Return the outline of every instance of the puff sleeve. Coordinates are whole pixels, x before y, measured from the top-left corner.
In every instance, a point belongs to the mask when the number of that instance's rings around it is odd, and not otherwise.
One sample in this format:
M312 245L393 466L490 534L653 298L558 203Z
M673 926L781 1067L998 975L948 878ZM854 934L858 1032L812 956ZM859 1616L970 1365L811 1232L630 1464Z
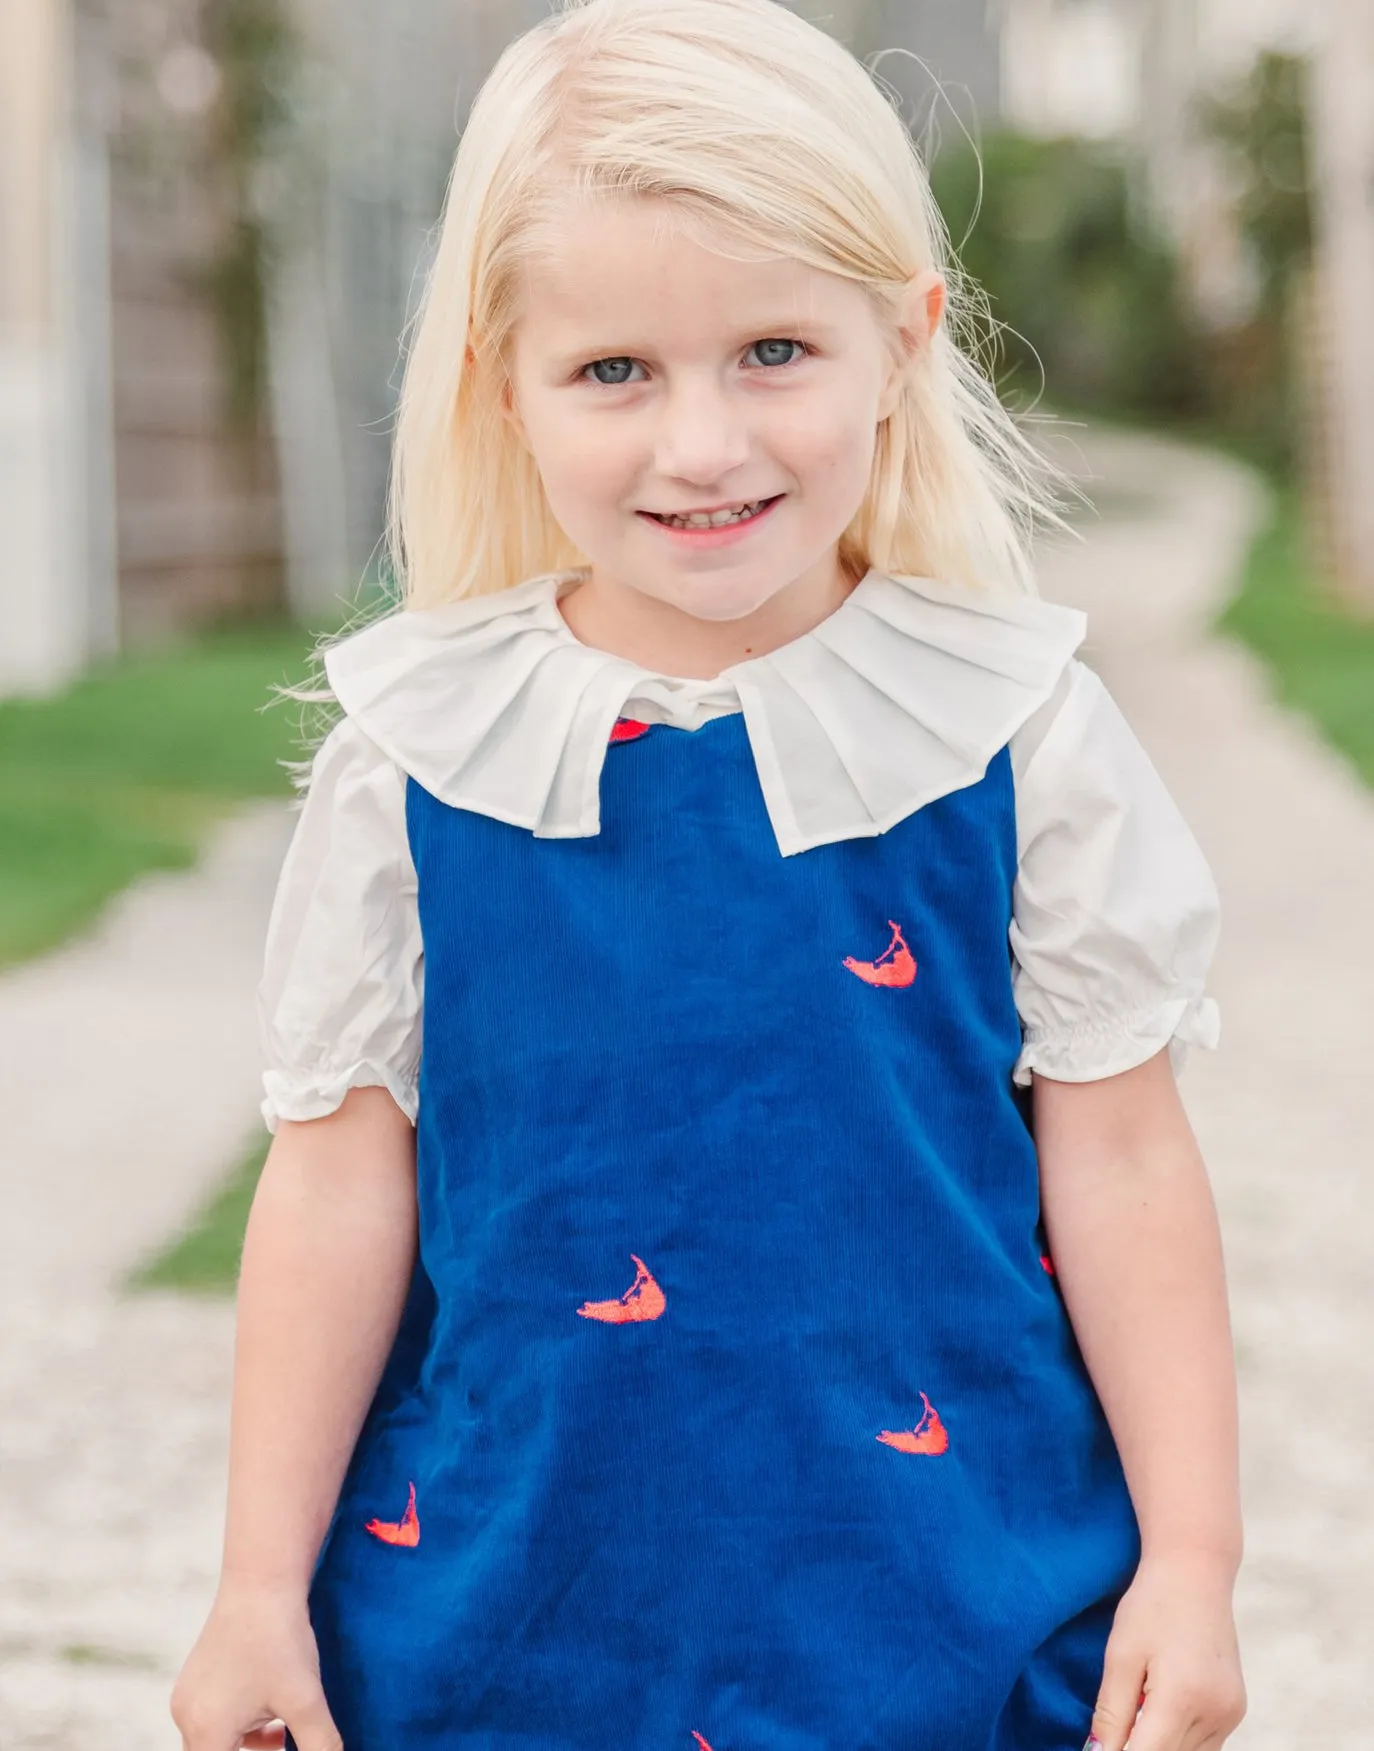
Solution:
M1010 749L1016 789L1018 861L1010 936L1014 998L1022 1021L1023 1047L1014 1070L1015 1083L1028 1085L1032 1070L1053 1079L1078 1083L1111 1076L1142 1063L1168 1044L1177 1070L1191 1045L1216 1046L1220 1013L1204 989L1219 930L1219 900L1209 865L1162 780L1098 676L1079 661L1071 661L1051 699L1014 735Z
M306 1120L332 1113L353 1086L384 1086L413 1123L416 1117L423 987L423 958L417 908L417 885L405 824L405 775L347 717L332 730L314 757L306 797L280 874L268 928L258 1007L261 1042L265 1058L263 1117L272 1132L279 1118Z

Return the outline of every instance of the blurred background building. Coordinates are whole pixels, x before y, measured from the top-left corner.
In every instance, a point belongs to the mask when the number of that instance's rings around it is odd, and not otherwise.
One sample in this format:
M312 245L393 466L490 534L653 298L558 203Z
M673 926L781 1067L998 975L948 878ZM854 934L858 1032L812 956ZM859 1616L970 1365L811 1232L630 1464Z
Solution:
M0 13L0 499L10 560L0 577L0 693L49 689L110 650L135 647L229 612L288 606L306 616L336 609L372 574L378 555L399 350L458 134L473 94L509 37L547 12L541 0L101 0L9 0ZM1294 330L1325 337L1297 362L1306 389L1288 415L1307 432L1302 457L1324 554L1351 598L1374 602L1374 530L1358 524L1349 483L1374 465L1374 344L1357 335L1374 309L1370 8L1363 0L833 0L816 18L879 67L932 160L998 139L1063 143L1120 168L1131 229L1156 235L1174 257L1181 322L1232 338L1242 372L1248 347L1285 347ZM1283 140L1259 140L1280 188L1309 206L1326 269L1280 291L1277 339L1254 331L1270 270L1246 229L1249 188L1236 148L1203 125L1208 98L1251 78L1264 55L1289 72L1325 176L1309 202L1305 159L1280 164ZM1014 291L997 314L1019 326ZM1065 184L1062 158L1043 173Z

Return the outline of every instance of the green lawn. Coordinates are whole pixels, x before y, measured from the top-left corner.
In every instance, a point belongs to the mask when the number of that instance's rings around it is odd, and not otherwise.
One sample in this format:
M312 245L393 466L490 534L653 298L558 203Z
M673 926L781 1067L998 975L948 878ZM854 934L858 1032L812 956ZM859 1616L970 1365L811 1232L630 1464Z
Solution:
M91 922L110 898L147 871L193 865L207 826L245 799L290 795L290 780L280 761L301 757L301 707L293 701L274 701L273 684L302 682L315 638L295 623L279 621L228 627L173 647L101 665L57 695L0 701L0 966L41 953ZM181 1238L130 1276L129 1287L233 1293L244 1225L268 1141L264 1134Z
M129 1275L125 1286L130 1289L175 1289L197 1294L232 1295L235 1289L246 1220L270 1140L265 1132L249 1149L223 1185L192 1220L185 1233Z
M41 953L91 922L108 899L146 871L192 865L206 826L237 803L253 797L289 794L289 781L278 761L299 756L300 707L289 701L269 706L271 683L303 680L312 636L294 623L272 622L221 630L175 648L103 664L63 691L45 698L0 700L0 967Z
M1239 592L1219 620L1220 629L1246 642L1266 663L1278 698L1309 716L1332 744L1347 756L1368 784L1374 785L1374 619L1358 620L1320 591L1306 545L1303 520L1295 493L1277 486L1275 519L1251 547Z

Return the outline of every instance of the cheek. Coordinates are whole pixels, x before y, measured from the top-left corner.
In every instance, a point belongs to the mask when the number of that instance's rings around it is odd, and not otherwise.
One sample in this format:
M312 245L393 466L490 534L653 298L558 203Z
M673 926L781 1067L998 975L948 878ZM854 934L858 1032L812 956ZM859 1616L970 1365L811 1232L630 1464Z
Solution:
M627 477L634 473L612 431L605 429L590 432L586 423L566 416L555 416L541 422L531 435L533 451L551 501L573 499L588 503L617 498L623 494Z
M794 421L779 437L779 454L786 458L799 479L810 484L813 491L822 494L830 491L847 493L866 484L870 472L875 440L875 428L872 419L864 419L854 408L831 406L801 422Z

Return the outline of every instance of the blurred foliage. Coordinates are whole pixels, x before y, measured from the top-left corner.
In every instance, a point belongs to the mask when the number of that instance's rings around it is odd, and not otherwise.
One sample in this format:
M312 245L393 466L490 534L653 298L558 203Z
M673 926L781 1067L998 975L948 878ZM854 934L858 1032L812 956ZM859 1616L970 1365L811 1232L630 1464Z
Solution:
M1240 229L1257 265L1258 295L1254 312L1228 329L1208 328L1194 316L1169 250L1139 219L1128 163L1118 148L1091 141L992 134L981 143L983 183L972 147L949 145L931 164L931 179L961 266L987 295L992 325L986 350L999 390L1015 410L1037 399L1042 390L1057 410L1170 429L1208 440L1264 470L1275 488L1276 518L1254 545L1238 594L1220 623L1267 662L1282 700L1307 714L1374 784L1374 626L1358 622L1327 596L1297 487L1306 395L1297 312L1313 249L1305 96L1306 62L1267 51L1237 86L1200 102L1198 123L1222 148L1231 167Z
M1243 234L1254 251L1261 277L1261 306L1281 314L1291 293L1294 274L1305 268L1312 255L1312 220L1306 114L1307 63L1302 58L1269 50L1261 53L1248 75L1228 93L1202 96L1197 110L1203 131L1228 148L1238 179L1237 211Z
M1241 436L1249 453L1269 468L1291 476L1299 464L1307 390L1303 378L1303 339L1297 328L1300 289L1312 263L1313 229L1306 105L1307 62L1302 58L1266 50L1231 91L1198 99L1198 125L1225 150L1235 180L1238 222L1259 274L1258 308L1243 324L1209 337L1201 363L1208 382L1212 419L1227 433Z
M1374 623L1357 621L1321 592L1320 574L1307 533L1298 488L1276 480L1274 517L1252 546L1239 589L1218 622L1220 629L1243 639L1265 662L1281 701L1307 714L1331 743L1352 761L1367 783L1374 785Z
M231 1295L235 1292L247 1219L271 1139L266 1135L256 1141L222 1187L193 1219L184 1234L127 1278L126 1287L132 1290L171 1289L205 1295Z
M1010 406L1036 399L1043 389L1056 404L1115 415L1176 416L1200 410L1194 345L1173 260L1165 245L1142 230L1133 215L1126 160L1101 143L1071 139L1034 139L1002 131L984 136L977 156L971 146L949 145L934 158L929 175L962 268L988 295L997 350L1004 360L994 375Z
M1292 472L1302 428L1302 387L1291 313L1294 284L1311 258L1311 226L1301 59L1269 52L1235 89L1203 100L1198 123L1223 147L1233 168L1240 226L1258 265L1261 293L1254 314L1226 329L1210 328L1194 314L1173 250L1143 215L1126 148L1098 141L992 133L981 142L982 177L973 147L953 143L935 157L929 173L962 268L988 294L998 389L1018 412L1044 393L1058 407L1213 437L1271 471Z
M145 871L191 866L205 828L244 798L290 794L290 782L278 761L297 756L301 708L290 701L269 706L271 682L302 679L313 639L294 623L268 622L220 629L189 644L101 665L63 692L46 698L0 700L0 966L39 953L91 922L109 898Z

